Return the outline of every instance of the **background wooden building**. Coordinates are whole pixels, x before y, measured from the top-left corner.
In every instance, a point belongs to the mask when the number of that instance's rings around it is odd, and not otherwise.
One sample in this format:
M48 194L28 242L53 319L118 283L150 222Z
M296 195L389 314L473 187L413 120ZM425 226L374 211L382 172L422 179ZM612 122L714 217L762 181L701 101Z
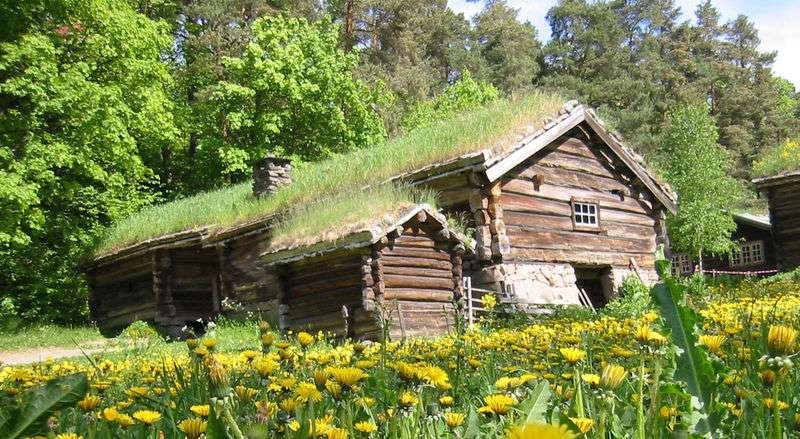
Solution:
M773 176L756 179L754 183L758 189L767 199L769 206L770 219L772 226L772 234L777 253L777 262L780 269L786 271L790 271L800 266L800 170L783 173Z
M736 243L738 250L731 255L716 256L708 255L703 255L703 270L709 276L733 274L740 275L767 275L777 271L777 254L772 238L771 226L769 217L745 213L734 213L732 217L737 226L731 238ZM674 276L685 276L692 275L697 268L698 264L697 258L681 252L672 252L672 271Z
M368 227L331 240L310 245L268 249L262 256L263 263L271 267L278 266L283 284L279 298L281 328L314 332L321 331L363 339L380 339L383 324L388 323L392 340L407 336L427 336L445 333L455 323L454 300L462 295L462 257L466 249L462 239L448 228L446 219L428 206L421 205L404 211L390 224L379 218Z

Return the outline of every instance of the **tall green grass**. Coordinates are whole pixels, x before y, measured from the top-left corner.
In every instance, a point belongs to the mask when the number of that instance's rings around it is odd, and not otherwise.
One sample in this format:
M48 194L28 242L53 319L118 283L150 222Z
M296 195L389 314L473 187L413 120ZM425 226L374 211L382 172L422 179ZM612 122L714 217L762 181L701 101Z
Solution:
M302 208L293 210L275 226L273 246L307 245L317 242L334 241L348 234L373 226L388 227L397 217L416 204L425 203L435 207L436 199L432 192L413 188L399 187L392 184L386 184L363 191L352 191L308 205Z
M147 208L113 226L99 245L98 253L105 253L139 241L173 232L205 226L216 228L231 226L249 220L328 198L356 189L384 181L396 175L483 149L500 149L518 140L519 136L540 125L542 118L557 113L565 101L561 96L537 92L517 99L497 101L482 109L464 113L438 123L420 128L377 145L323 161L298 167L294 172L292 185L282 188L271 196L257 199L252 196L250 182Z

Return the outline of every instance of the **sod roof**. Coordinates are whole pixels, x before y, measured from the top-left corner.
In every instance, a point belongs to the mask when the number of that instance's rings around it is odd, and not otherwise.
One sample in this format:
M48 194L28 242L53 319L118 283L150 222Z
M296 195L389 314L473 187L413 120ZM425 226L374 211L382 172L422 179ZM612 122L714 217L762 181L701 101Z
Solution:
M254 198L249 182L146 208L114 225L102 240L97 251L98 255L115 252L133 244L159 236L186 230L208 228L210 232L220 232L227 228L263 218L297 206L332 197L345 192L382 182L398 175L485 149L498 150L513 144L542 125L542 119L548 115L557 114L565 99L555 94L534 93L518 99L498 101L482 109L459 114L447 120L417 129L377 145L348 153L327 160L296 167L293 172L293 184L279 190L270 197Z
M593 112L572 101L566 104L559 95L536 92L516 99L498 101L478 110L463 113L437 123L417 129L377 145L338 156L328 160L297 166L293 173L293 183L266 197L254 198L249 182L146 208L112 227L99 246L96 256L100 258L127 252L130 247L139 247L143 241L158 241L161 237L187 231L202 231L205 241L273 227L273 242L285 245L309 245L313 242L347 234L343 224L359 223L352 218L353 211L366 209L360 219L364 220L376 211L375 203L380 199L384 210L399 209L413 204L430 203L433 197L395 186L375 197L363 192L413 176L438 174L454 166L469 162L497 174L536 148L541 148L549 138L569 129L576 123L586 122L606 141L668 209L674 210L675 194L647 170L643 159L621 143L619 136L605 130ZM313 207L331 200L345 200L353 209L319 209Z

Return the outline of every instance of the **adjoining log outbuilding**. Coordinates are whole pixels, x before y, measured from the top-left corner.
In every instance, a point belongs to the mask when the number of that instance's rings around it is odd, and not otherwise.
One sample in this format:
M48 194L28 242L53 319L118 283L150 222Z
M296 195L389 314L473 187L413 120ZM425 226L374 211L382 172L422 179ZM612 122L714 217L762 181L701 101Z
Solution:
M753 181L759 192L766 196L769 206L770 221L772 225L772 235L776 248L778 265L781 270L790 271L800 266L800 170L795 170L757 179Z
M152 321L164 328L170 334L177 335L185 324L201 319L207 319L219 313L220 298L217 279L219 273L213 249L201 248L200 243L205 235L205 229L177 233L142 242L122 249L116 252L98 257L84 268L90 283L90 308L92 320L102 329L110 331L123 327L137 320Z
M467 250L461 237L449 229L445 218L426 204L404 209L393 219L377 218L369 224L343 236L309 245L289 246L268 249L261 257L264 264L270 267L277 266L281 274L282 286L279 299L281 329L331 332L336 335L365 339L379 339L385 323L393 339L409 336L434 335L447 332L455 323L455 301L462 296L462 256Z

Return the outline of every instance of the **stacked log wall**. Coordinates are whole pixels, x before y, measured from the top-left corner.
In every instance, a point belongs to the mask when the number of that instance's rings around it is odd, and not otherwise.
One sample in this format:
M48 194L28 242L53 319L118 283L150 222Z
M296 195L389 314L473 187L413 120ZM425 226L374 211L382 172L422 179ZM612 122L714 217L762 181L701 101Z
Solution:
M777 247L780 268L785 271L790 271L800 266L800 182L791 182L786 184L775 186L768 189L768 197L774 240Z
M383 294L384 304L391 316L391 335L394 340L404 336L430 336L445 333L454 326L453 296L460 293L461 283L461 267L460 256L454 254L451 249L452 243L446 241L436 242L432 232L419 227L406 228L402 235L391 241L389 245L381 250L379 259L384 287Z
M279 297L282 288L280 274L276 267L264 267L260 262L259 255L267 249L269 242L269 232L263 232L244 236L226 242L217 246L217 250L221 272L221 284L220 293L223 298L228 298L242 305L243 309L260 315L265 319L274 323L278 321L279 307Z
M152 259L150 255L146 254L94 268L88 272L91 292L90 296L92 317L101 328L119 328L137 320L153 320L156 312L156 304L153 290Z
M356 251L345 250L288 264L283 275L285 292L281 297L284 327L290 330L298 331L302 330L314 333L318 331L330 332L337 336L352 335L353 330L350 316L359 314L364 305L362 297L363 285L362 268L364 264L363 258L370 249L361 249ZM348 317L343 314L342 306L347 306Z
M653 268L657 240L660 210L656 207L651 195L636 184L621 162L616 161L604 145L593 144L572 132L518 166L501 179L501 193L499 197L506 232L510 245L510 251L503 261L529 261L628 266L632 258L639 267ZM576 230L572 223L572 199L595 201L599 207L600 226L597 231Z
M201 319L205 320L216 315L219 311L219 272L216 251L212 248L202 248L198 246L186 248L170 250L171 267L168 279L170 283L171 304L174 308L174 313L170 318L174 323L182 325L187 321Z

